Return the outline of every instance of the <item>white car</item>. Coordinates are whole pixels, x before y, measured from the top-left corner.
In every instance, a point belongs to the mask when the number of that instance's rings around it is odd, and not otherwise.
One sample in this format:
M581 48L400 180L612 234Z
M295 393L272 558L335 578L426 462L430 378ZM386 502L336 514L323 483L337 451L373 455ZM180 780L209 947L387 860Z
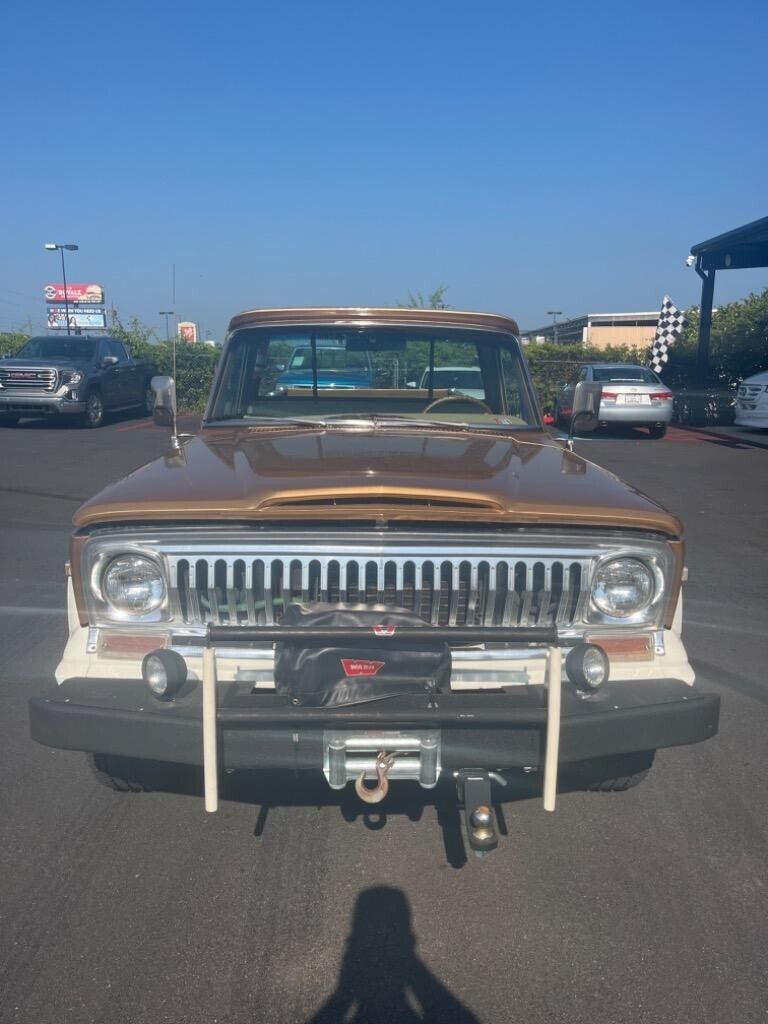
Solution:
M768 428L768 371L764 371L743 380L737 391L735 411L735 424L742 427L761 428Z
M674 395L649 368L640 365L611 363L598 363L581 366L577 380L602 384L602 393L599 410L599 427L621 426L628 427L647 427L651 438L660 438L664 436L673 416L674 406ZM564 385L555 402L555 421L562 429L568 430L570 412L576 381Z

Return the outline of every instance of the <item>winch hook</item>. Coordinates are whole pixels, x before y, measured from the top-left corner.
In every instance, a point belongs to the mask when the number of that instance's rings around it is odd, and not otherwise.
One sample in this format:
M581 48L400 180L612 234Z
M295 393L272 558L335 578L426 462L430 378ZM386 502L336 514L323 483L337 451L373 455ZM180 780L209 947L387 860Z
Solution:
M365 802L371 804L379 803L386 797L389 785L387 776L395 762L395 754L389 754L385 751L380 751L376 758L375 767L377 781L374 788L368 788L365 783L365 772L361 773L355 781L355 791L360 799Z

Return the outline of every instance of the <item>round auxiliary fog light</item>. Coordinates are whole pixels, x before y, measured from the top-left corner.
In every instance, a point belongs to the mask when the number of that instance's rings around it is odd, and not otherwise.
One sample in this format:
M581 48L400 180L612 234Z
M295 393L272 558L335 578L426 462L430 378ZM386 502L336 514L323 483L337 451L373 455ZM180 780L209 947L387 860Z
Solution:
M142 664L142 677L147 687L154 696L161 700L172 700L180 690L187 678L187 668L184 660L177 652L160 649L145 655Z
M566 670L569 680L579 691L594 691L600 688L609 679L609 660L604 650L597 645L581 643L574 647L569 653L566 659Z

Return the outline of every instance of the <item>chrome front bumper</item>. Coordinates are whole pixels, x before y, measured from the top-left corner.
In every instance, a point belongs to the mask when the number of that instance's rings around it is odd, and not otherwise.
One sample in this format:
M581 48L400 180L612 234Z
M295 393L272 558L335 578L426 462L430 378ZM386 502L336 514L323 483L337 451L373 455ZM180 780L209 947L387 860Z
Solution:
M4 390L0 395L0 413L10 413L21 416L35 416L57 414L67 415L80 414L85 411L85 402L70 400L64 395L58 393L42 394L10 393Z

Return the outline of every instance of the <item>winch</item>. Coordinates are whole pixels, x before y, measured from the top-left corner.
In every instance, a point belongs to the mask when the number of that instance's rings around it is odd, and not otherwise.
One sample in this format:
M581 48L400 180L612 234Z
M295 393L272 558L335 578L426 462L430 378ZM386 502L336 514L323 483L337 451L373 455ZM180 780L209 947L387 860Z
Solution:
M386 787L376 801L368 800L361 791L378 792L364 787L364 779L378 779L378 789L382 789L382 779L414 780L424 788L430 789L436 786L441 769L440 756L440 730L426 730L351 732L335 730L325 730L323 742L324 755L323 772L331 788L342 789L350 781L355 781L358 794L367 802L379 802L386 793ZM386 770L381 774L386 759Z

